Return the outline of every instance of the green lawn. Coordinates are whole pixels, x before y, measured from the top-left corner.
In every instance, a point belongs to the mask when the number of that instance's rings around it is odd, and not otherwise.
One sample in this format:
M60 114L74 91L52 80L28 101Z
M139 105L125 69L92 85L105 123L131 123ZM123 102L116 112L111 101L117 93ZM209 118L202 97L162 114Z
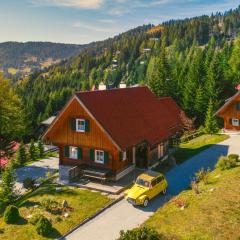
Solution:
M72 188L64 187L62 192L56 192L57 184L48 183L38 189L34 192L26 195L26 196L20 205L20 212L23 219L19 221L19 223L15 225L9 225L5 224L2 218L0 218L0 239L3 240L11 239L12 240L31 240L54 239L60 236L68 231L80 223L85 219L91 216L112 201L111 199L96 192L92 192L87 190L83 190ZM51 234L51 235L46 238L40 236L35 232L35 227L28 222L28 216L40 213L44 215L52 221L54 229ZM60 214L53 214L46 211L42 208L40 203L44 198L49 198L61 204L63 200L67 200L70 208L66 211ZM64 217L65 212L70 215L68 217ZM62 221L58 221L61 217Z
M171 157L153 168L153 170L158 171L164 174L168 171L175 166L175 160L177 164L179 164L185 161L204 150L212 146L213 145L218 143L229 138L230 137L228 135L218 134L215 135L203 135L196 138L186 143L183 143L179 145L176 151L173 155L174 159Z
M192 140L186 143L181 143L174 155L175 158L177 163L180 163L185 161L193 156L210 147L213 145L218 143L229 138L229 136L221 134L218 134L214 135L203 135Z
M240 240L240 167L238 167L233 169L224 171L216 170L210 174L210 182L208 185L200 184L201 193L197 195L191 190L183 191L180 195L176 196L178 200L187 202L187 206L183 211L171 200L161 208L145 223L147 226L155 228L159 232L169 236L169 239L194 240L210 240L214 239L221 240Z

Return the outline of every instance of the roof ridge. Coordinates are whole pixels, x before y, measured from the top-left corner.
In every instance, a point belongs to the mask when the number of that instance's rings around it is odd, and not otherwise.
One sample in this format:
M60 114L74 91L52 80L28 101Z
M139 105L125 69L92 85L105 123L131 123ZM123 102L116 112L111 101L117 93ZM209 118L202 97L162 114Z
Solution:
M94 90L80 91L76 91L75 94L87 93L102 92L118 91L123 90L130 89L145 88L149 89L148 86L136 86L138 87L134 86L127 86L129 87L121 88L106 89L104 90Z

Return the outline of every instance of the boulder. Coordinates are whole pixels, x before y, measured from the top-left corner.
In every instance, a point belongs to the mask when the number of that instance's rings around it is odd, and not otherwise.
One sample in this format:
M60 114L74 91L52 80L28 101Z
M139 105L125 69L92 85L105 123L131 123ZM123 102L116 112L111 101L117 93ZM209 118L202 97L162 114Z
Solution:
M62 205L63 208L68 208L69 206L67 201L65 200L63 200Z

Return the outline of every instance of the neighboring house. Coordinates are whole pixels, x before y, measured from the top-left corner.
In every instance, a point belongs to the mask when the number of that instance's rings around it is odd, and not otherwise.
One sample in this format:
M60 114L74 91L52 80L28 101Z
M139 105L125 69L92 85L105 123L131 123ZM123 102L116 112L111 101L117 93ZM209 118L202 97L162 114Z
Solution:
M151 91L146 87L134 87L129 88L84 92L77 92L66 105L58 115L43 136L45 142L59 147L60 161L59 159L60 175L60 180L68 179L70 170L75 166L77 166L89 175L97 176L114 180L118 180L131 171L137 166L146 168L156 163L167 154L170 139L182 130L182 124L180 116L182 112L173 99L169 97L159 98L155 97Z
M224 119L224 128L228 130L240 130L240 91L238 91L234 96L227 100L225 104L217 111L216 115Z

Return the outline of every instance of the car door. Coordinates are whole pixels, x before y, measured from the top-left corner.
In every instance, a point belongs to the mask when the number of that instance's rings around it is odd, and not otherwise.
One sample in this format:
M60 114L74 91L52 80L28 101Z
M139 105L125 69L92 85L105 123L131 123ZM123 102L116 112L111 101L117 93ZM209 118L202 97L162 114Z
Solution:
M163 176L159 176L157 179L158 190L158 194L165 190L165 181L163 180L165 180Z
M158 193L158 188L157 184L158 186L156 179L155 179L151 181L151 187L149 192L150 194L150 198L151 198L155 197Z

